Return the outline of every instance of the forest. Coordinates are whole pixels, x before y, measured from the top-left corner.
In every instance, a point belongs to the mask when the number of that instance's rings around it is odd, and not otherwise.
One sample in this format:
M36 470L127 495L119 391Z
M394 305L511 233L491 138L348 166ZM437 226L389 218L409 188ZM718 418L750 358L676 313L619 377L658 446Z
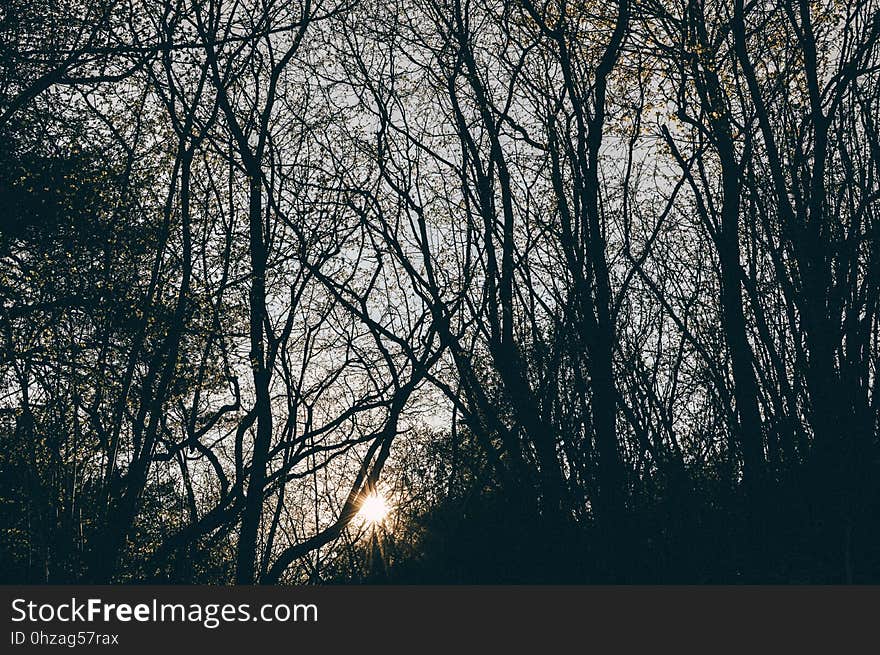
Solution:
M880 565L880 8L879 0L5 0L0 7L0 583L352 584L669 583L879 583Z

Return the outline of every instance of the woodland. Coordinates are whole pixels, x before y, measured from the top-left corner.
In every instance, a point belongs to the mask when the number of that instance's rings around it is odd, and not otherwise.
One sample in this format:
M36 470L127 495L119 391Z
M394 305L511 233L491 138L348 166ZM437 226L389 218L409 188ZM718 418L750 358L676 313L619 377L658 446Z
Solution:
M880 244L880 4L875 0L5 0L0 7L0 583L336 584L341 583L880 583Z

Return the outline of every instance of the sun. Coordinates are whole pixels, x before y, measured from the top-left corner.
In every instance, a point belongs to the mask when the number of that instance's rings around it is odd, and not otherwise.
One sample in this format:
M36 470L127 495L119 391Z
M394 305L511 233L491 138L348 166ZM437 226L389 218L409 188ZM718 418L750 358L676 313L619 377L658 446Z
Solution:
M359 509L358 514L367 524L377 524L382 523L389 511L389 508L385 499L377 492L373 492L364 498Z

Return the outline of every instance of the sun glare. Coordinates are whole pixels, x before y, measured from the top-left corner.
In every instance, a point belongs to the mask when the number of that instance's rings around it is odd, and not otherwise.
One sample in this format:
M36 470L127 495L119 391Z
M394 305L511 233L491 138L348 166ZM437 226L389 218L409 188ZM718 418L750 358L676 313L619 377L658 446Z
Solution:
M358 514L366 523L373 524L381 523L389 512L389 508L384 498L378 492L373 492L362 501Z

